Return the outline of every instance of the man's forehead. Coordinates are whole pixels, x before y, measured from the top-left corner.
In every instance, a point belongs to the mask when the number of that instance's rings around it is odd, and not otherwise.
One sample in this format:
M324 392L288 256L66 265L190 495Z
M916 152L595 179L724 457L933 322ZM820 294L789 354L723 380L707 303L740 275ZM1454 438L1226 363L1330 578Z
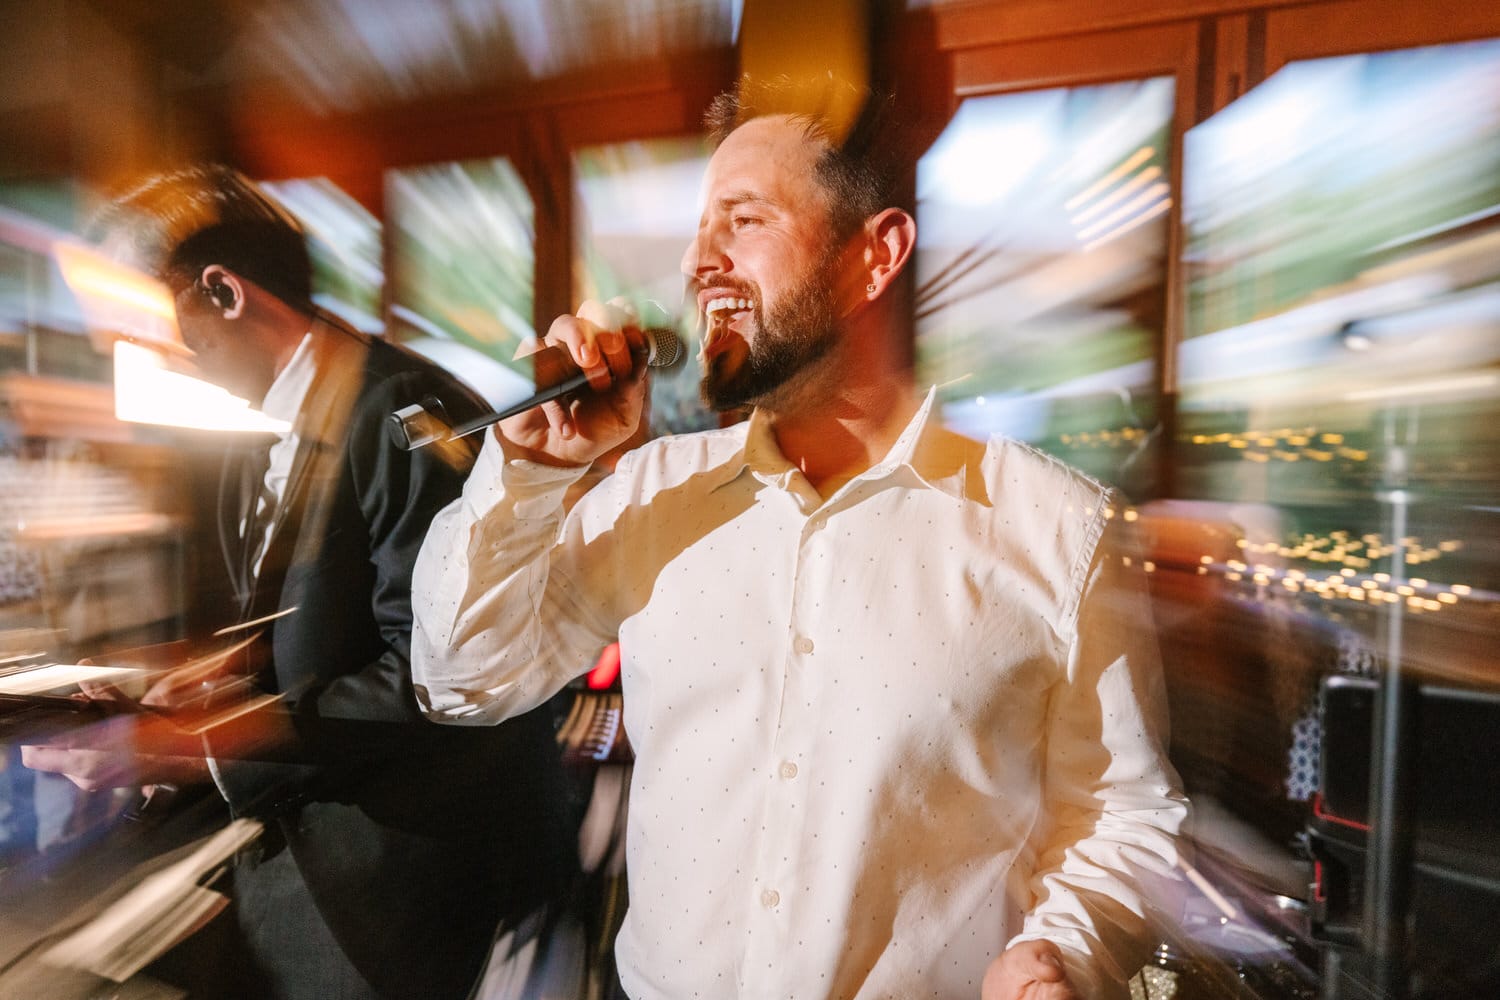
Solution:
M743 157L769 155L779 159L791 161L813 161L827 148L826 141L810 133L805 125L786 115L771 115L752 119L739 126L723 140L714 154L713 161L737 160Z
M703 203L709 209L725 202L739 203L750 200L780 201L789 196L805 196L807 186L817 187L813 167L827 147L825 142L809 135L802 125L784 114L753 119L731 132L713 154L706 173Z

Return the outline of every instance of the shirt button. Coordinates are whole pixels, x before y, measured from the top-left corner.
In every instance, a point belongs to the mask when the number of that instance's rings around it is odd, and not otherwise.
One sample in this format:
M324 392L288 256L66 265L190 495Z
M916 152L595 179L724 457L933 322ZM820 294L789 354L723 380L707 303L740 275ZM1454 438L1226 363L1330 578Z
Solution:
M767 889L761 895L761 901L764 906L768 908L773 908L777 906L781 900L778 891Z
M795 763L789 761L781 764L780 769L780 774L782 778L791 780L796 777L798 773L798 769Z
M799 636L794 642L793 647L796 652L800 654L808 654L812 652L814 648L814 644L812 640L804 636Z

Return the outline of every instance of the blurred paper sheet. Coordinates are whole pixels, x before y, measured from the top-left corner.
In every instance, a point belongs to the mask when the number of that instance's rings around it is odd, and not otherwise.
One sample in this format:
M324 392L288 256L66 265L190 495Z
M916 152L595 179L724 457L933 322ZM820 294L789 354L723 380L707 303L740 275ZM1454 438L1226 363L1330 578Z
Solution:
M239 850L258 838L263 826L257 821L239 818L199 844L191 853L169 867L144 878L141 883L81 928L62 940L46 952L45 960L55 966L84 969L114 982L124 982L177 942L203 924L226 904L227 898L199 884Z
M53 663L19 668L0 673L0 695L34 695L77 687L84 682L94 682L102 684L115 684L138 677L145 672L137 668Z

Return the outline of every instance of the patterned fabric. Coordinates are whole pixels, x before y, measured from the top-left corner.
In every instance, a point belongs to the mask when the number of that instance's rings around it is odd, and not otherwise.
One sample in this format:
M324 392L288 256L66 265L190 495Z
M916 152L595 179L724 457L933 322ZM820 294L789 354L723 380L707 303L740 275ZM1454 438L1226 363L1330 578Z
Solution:
M633 452L564 518L562 496L578 472L505 461L490 435L461 500L434 519L415 569L413 667L419 700L441 721L485 724L545 699L617 635L623 652L624 722L637 755L626 823L630 903L616 949L622 984L635 1000L698 996L977 997L985 966L1011 940L1046 938L1058 943L1080 996L1100 997L1134 971L1139 918L1176 866L1174 835L1186 811L1157 739L1165 705L1141 573L1115 546L1106 491L1056 462L1001 438L986 447L948 433L929 415L930 399L883 460L824 499L782 453L761 414L731 429L659 439Z
M1303 711L1292 727L1292 744L1288 756L1287 787L1288 799L1305 803L1317 792L1322 740L1322 726L1319 690L1315 689L1311 694ZM1377 672L1376 654L1359 635L1349 629L1340 629L1331 666L1333 673L1373 678Z

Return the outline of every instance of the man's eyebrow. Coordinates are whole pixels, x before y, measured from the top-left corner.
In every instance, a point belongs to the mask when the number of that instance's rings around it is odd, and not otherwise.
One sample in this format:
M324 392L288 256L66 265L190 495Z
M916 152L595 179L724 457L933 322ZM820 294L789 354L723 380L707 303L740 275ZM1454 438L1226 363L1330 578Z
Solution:
M778 203L763 194L747 190L729 192L716 200L716 207L722 211L727 211L737 207L752 205L774 208L779 207Z

